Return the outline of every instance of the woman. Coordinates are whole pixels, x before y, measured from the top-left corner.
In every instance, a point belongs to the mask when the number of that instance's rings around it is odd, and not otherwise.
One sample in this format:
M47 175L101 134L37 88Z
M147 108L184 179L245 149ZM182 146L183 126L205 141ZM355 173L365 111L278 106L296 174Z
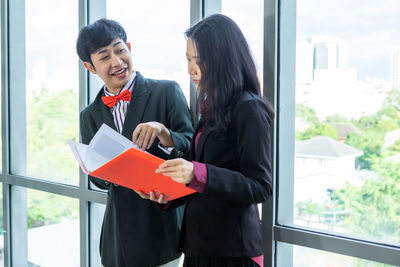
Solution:
M186 31L188 71L197 88L197 100L200 118L191 146L191 161L181 159L169 160L160 165L156 171L170 177L177 182L183 183L199 192L187 197L172 201L167 206L176 206L185 202L186 206L180 239L180 244L185 256L184 266L262 266L263 247L259 214L256 203L264 202L272 194L271 177L271 153L270 134L273 112L261 97L259 83L255 66L247 42L237 25L228 17L221 15L213 15L197 23ZM140 196L165 204L164 195L157 196L152 192L149 196L139 192Z

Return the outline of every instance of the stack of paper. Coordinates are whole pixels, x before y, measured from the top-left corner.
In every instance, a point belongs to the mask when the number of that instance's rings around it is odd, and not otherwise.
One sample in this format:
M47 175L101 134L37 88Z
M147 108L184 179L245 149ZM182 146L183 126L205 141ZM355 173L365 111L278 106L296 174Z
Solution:
M168 177L154 172L164 160L139 149L129 140L108 126L103 124L88 145L79 143L69 140L67 141L71 148L74 155L82 169L86 174L132 189L138 190L148 194L151 191L165 194L167 201L196 192L183 184L175 182Z

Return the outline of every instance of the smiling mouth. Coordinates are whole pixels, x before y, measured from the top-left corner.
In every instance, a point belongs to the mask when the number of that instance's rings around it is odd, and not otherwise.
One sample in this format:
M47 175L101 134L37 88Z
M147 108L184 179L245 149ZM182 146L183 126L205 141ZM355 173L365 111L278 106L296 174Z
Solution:
M125 71L126 73L127 68L124 68L120 70L111 74L113 76L117 76L123 74Z

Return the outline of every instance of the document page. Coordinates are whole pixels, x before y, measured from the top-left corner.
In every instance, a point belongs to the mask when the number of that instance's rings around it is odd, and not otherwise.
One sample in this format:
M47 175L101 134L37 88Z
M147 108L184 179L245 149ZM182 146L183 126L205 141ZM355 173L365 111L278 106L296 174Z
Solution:
M75 157L83 171L87 174L89 173L88 169L87 169L85 164L83 161L84 158L86 154L87 148L88 146L84 144L78 143L74 141L70 140L66 140L69 145Z
M82 168L85 172L89 173L95 170L108 162L119 155L123 153L130 148L134 148L138 149L137 145L133 145L132 141L123 136L107 125L103 124L99 129L91 141L88 146L83 144L77 143L70 140L68 141L75 156L80 164Z

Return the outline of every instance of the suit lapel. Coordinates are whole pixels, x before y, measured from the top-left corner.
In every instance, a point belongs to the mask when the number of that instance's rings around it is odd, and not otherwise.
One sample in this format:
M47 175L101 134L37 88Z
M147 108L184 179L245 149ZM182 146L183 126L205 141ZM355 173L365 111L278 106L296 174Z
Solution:
M196 160L196 154L195 147L196 149L195 142L196 138L199 130L201 127L200 123L197 123L197 124L196 128L192 137L190 149L190 159L192 160Z
M94 117L100 124L104 123L113 129L117 131L116 127L114 123L113 117L111 113L109 108L104 104L101 98L104 94L104 86L99 92L95 99L92 111L93 112L95 113Z
M196 161L199 161L202 157L204 150L204 145L208 137L211 132L209 128L207 127L205 128L203 128L203 130L198 141L195 156ZM199 129L198 127L197 132Z
M143 113L146 108L148 100L150 93L147 89L145 84L145 80L143 76L137 71L137 76L136 81L133 88L132 95L125 119L123 128L122 133L126 138L131 138L132 133L135 128L138 124L142 122Z

